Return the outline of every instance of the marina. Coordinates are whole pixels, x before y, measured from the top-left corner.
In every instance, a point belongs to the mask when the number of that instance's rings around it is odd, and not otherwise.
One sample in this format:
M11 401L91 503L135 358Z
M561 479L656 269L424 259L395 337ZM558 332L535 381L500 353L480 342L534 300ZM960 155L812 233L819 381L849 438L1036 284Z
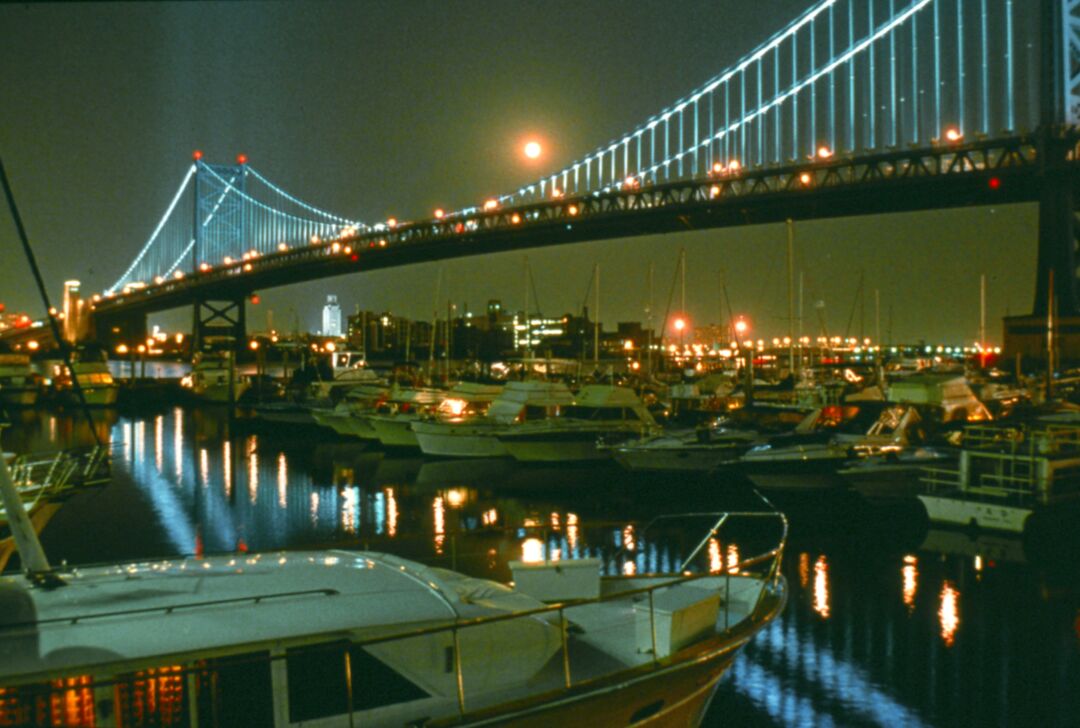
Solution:
M663 478L627 473L614 464L538 467L501 460L430 460L323 434L297 438L229 422L221 410L173 408L155 414L95 413L95 426L114 451L111 481L71 493L41 528L42 545L53 560L70 566L115 561L154 573L183 563L215 570L232 558L277 558L278 551L299 549L306 559L344 548L343 555L377 551L497 581L507 580L525 548L568 560L597 559L606 575L673 571L699 538L676 528L653 540L640 530L654 512L676 513L687 510L762 508L750 485L736 476ZM1025 724L1031 715L1050 725L1067 725L1078 707L1073 686L1080 672L1080 638L1075 623L1080 567L1075 533L1047 549L1014 535L955 531L928 524L915 499L881 508L845 491L781 502L792 526L781 570L790 591L786 610L739 654L719 687L704 724L787 725L863 720L879 724L939 725L969 720L984 724ZM86 423L75 416L27 413L3 434L4 450L83 445L90 440ZM739 563L757 545L752 534L708 544L703 555L714 567ZM972 685L993 685L995 700L973 700ZM589 521L612 523L595 530Z
M549 728L1080 726L1080 0L684 0L547 0L543 3L29 3L0 5L0 83L7 113L0 147L0 728Z

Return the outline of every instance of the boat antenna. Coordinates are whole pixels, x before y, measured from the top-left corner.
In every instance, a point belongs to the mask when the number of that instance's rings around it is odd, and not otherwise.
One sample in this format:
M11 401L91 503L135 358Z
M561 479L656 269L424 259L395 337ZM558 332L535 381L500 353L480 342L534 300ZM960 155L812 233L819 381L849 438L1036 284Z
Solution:
M7 203L17 230L22 246L44 305L52 334L60 350L63 361L67 369L76 395L96 445L102 446L103 444L96 430L80 384L73 369L70 348L60 331L38 266L16 204L6 171L0 157L0 183L2 183Z

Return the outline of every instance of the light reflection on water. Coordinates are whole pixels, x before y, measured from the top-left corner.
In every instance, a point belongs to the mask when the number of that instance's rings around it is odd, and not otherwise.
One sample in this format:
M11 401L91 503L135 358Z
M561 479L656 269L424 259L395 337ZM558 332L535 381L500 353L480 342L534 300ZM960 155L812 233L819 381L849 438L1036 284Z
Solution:
M107 489L79 494L61 509L42 535L49 552L72 562L222 551L331 546L380 549L435 563L506 580L508 560L521 558L527 538L538 540L542 558L601 558L606 573L671 572L697 544L702 532L658 539L630 524L663 512L705 511L732 507L714 486L685 491L652 482L635 490L632 479L615 470L529 470L503 462L454 463L390 457L320 435L307 439L250 433L233 438L219 415L176 408L148 418L122 418L100 412L95 430L114 443L116 478ZM1026 564L1023 543L1002 537L984 537L907 527L901 520L859 528L860 521L876 517L841 503L829 529L810 529L823 513L796 503L787 507L794 529L784 569L792 595L785 613L747 646L720 687L705 725L842 725L1065 724L1080 712L1080 575L1073 566L1042 567ZM44 450L48 442L89 442L88 426L69 415L23 415L3 435L5 450ZM701 568L719 572L757 550L737 539L711 538L702 553ZM462 531L481 534L475 546L454 538ZM547 487L555 480L574 487L561 495ZM587 525L600 519L611 524L597 531Z

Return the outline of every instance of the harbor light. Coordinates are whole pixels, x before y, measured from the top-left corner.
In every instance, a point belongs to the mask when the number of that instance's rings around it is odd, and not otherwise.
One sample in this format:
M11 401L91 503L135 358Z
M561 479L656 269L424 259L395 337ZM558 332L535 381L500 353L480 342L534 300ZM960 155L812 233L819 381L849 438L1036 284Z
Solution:
M254 351L258 350L260 345L258 341L254 339L249 342L249 348L253 351Z
M434 217L441 220L445 215L445 211L441 208L436 208L434 211Z
M499 205L498 201L495 199L489 199L484 202L483 207L484 211L491 211L497 209Z
M734 327L737 334L741 336L742 335L749 331L750 327L748 322L744 318L740 318L735 321Z
M522 544L522 556L521 561L525 563L540 563L544 561L543 550L543 542L537 538L528 538Z
M827 146L822 145L817 151L817 155L819 159L827 159L832 157L833 153L831 149Z
M538 141L532 140L524 145L523 151L526 157L530 159L538 159L542 153L542 148Z
M805 172L800 175L800 182L805 186L809 186L811 182L812 178L810 174Z
M679 317L674 320L673 325L676 331L681 333L686 327L686 321L681 317Z
M950 142L958 142L963 139L963 135L958 128L954 127L949 127L945 132L945 139Z
M129 350L128 346L125 344L121 344L116 347L116 353L120 355L124 355L128 354Z

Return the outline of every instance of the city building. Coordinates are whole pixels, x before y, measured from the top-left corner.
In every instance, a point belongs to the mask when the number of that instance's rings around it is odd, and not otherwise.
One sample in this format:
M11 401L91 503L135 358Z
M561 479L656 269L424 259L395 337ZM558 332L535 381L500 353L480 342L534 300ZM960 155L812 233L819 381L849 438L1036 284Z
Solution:
M341 310L336 295L327 295L327 301L323 308L321 332L323 336L328 336L337 337L342 335L341 318Z

